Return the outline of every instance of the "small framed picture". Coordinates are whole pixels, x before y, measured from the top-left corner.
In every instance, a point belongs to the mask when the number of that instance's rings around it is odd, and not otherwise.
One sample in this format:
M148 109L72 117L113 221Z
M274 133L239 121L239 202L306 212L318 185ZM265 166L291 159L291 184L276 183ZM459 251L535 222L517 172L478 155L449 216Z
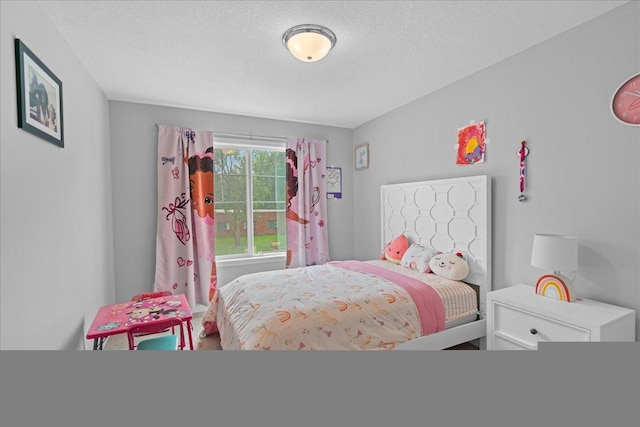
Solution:
M21 40L16 38L15 44L18 112L18 127L60 147L64 147L62 99L62 82Z
M340 167L326 166L326 190L328 199L342 199L342 168Z
M365 169L369 167L369 145L370 144L366 143L361 145L356 146L354 152L354 165L356 170L360 170Z

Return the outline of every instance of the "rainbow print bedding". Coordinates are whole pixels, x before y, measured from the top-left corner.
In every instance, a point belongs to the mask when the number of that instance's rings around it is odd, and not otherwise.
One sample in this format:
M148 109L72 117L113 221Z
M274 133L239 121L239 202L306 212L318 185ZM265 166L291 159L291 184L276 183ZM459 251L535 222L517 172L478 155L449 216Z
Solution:
M245 275L218 289L203 318L204 331L208 334L219 329L222 349L227 350L302 350L392 349L399 344L415 338L437 332L460 320L472 317L477 311L477 293L467 284L408 269L384 260L333 262L321 265Z

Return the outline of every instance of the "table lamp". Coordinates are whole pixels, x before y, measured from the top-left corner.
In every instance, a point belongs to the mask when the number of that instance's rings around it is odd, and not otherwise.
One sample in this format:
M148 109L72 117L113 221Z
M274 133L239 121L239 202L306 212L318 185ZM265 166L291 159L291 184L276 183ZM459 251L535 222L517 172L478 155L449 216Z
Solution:
M577 251L577 237L551 234L534 234L533 245L531 259L531 265L539 268L553 271L553 274L544 274L537 281L535 288L537 294L553 298L567 302L572 302L576 300L575 291L573 283L577 269L578 262ZM573 279L569 279L560 272L573 272Z

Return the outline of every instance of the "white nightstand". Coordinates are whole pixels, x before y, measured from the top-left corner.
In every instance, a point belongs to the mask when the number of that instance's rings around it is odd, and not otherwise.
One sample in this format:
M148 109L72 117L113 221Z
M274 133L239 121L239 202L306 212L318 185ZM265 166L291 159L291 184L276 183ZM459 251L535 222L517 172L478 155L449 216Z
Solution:
M536 294L534 286L524 285L517 285L487 293L487 350L536 350L539 341L635 341L635 310L586 299L578 300L570 303Z

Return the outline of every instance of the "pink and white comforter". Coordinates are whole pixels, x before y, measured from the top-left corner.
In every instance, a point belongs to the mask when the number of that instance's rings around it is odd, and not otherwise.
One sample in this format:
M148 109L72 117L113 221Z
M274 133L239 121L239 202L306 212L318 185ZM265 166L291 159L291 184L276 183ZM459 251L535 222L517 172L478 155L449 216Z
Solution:
M475 293L467 284L446 280L432 274L424 274L398 266L387 261L375 260L366 262L354 261L336 262L315 266L245 275L218 289L203 318L204 332L210 334L219 329L222 349L298 350L303 349L391 349L403 342L444 329L447 321L476 312ZM474 294L465 301L473 301L459 309L460 294Z

